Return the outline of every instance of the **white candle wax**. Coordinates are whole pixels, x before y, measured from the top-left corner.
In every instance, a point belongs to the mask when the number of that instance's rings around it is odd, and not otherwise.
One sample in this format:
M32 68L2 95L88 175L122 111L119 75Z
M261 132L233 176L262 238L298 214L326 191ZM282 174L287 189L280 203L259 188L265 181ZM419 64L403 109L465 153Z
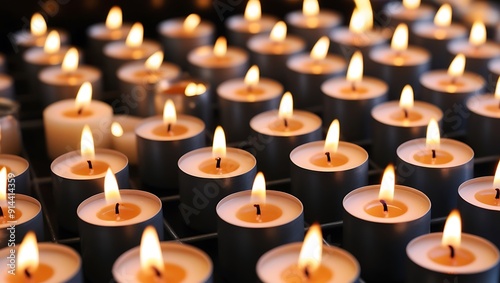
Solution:
M138 85L142 84L155 83L163 79L167 80L171 80L179 76L181 72L180 68L176 65L169 63L165 62L161 64L158 70L153 71L149 71L145 66L143 62L132 62L127 64L120 67L117 72L117 77L121 80L128 83Z
M412 66L424 64L430 60L430 53L426 50L422 48L414 46L408 46L407 50L401 51L396 51L389 47L381 48L377 48L370 52L370 58L376 62L387 65L400 66Z
M7 98L0 98L0 153L9 154L13 154L20 155L22 148L21 149L22 142L20 126L18 121L16 118L18 114L19 108L19 104Z
M50 278L42 282L47 283L53 283L66 282L74 277L80 270L82 265L80 256L72 249L64 245L49 243L38 243L39 255L39 260L40 264L48 265L54 272ZM3 282L9 282L11 276L13 275L8 274L10 261L8 257L11 253L11 247L0 250L0 280ZM17 252L17 256L19 252L18 247L16 247ZM17 275L19 274L18 270L15 270ZM29 280L25 282L31 282Z
M450 274L470 274L482 272L489 269L498 263L499 257L499 252L494 246L494 245L480 237L469 234L462 233L460 247L466 249L474 255L475 260L468 264L460 266L451 266L440 264L432 260L429 256L429 252L434 248L441 247L442 233L433 233L424 235L412 240L408 245L406 249L406 253L411 260L418 265L426 269L441 273Z
M476 194L482 191L486 191L491 190L493 193L495 188L494 183L494 176L487 176L485 177L481 177L470 180L462 184L458 190L458 193L462 199L474 206L482 208L487 210L498 211L500 212L500 200L499 205L495 205L487 204L478 200L476 197Z
M457 54L462 53L468 58L486 59L491 58L495 58L500 56L500 44L490 41L486 41L485 43L478 46L477 47L471 44L467 39L462 39L464 40L459 40L453 41L448 44L448 51L453 54Z
M186 276L182 282L206 282L211 276L213 267L210 258L203 251L191 246L178 243L168 242L161 242L160 245L164 263L170 263L182 267L186 273ZM141 269L140 258L140 247L136 247L122 254L115 262L113 266L113 277L119 282L138 282L138 275Z
M434 14L434 10L431 6L427 5L421 5L415 9L410 9L406 8L399 2L391 2L386 6L385 10L388 16L402 22L411 22L427 20L431 20Z
M489 71L497 75L497 76L500 75L500 58L498 59L491 60L488 64L488 67Z
M20 175L28 170L29 164L27 160L21 157L15 155L5 154L1 154L0 157L0 169L5 166L9 168L10 169L7 173L12 173L16 176Z
M35 36L28 30L24 30L14 33L14 39L16 44L25 48L34 47L43 47L45 43L46 39L48 35L53 29L49 29L44 35L39 36ZM60 39L61 44L66 44L69 38L67 32L59 29L55 29L59 33Z
M248 90L248 86L244 83L244 79L240 78L236 78L227 81L223 83L217 88L217 92L219 96L225 99L233 101L242 102L253 102L270 100L282 95L283 90L283 86L278 82L274 80L266 78L260 78L258 84L253 86L251 91Z
M143 119L138 117L131 116L125 115L115 115L113 118L113 122L118 122L122 128L123 134L119 136L112 135L112 144L114 149L126 155L128 159L130 164L137 164L137 144L135 132L136 127L141 123Z
M259 133L271 136L281 136L285 137L302 135L310 133L316 130L321 127L322 120L316 115L312 113L306 111L296 110L293 111L293 116L289 120L294 120L301 123L301 126L296 129L293 129L285 131L278 131L273 129L271 125L277 122L283 120L279 118L279 114L278 110L271 110L259 114L252 118L250 122L250 127L255 131Z
M305 16L302 11L296 11L286 14L286 22L292 25L302 28L322 28L333 27L341 24L343 18L339 14L332 11L322 10L315 16Z
M321 85L322 92L329 96L339 99L348 100L364 100L379 97L387 93L388 88L387 84L380 80L375 78L365 76L360 82L356 82L355 85L356 88L353 92L352 87L352 83L348 81L343 77L333 78L326 81Z
M161 46L155 41L145 39L140 46L133 48L126 45L125 42L120 41L116 42L112 42L106 45L103 50L104 54L109 57L119 60L130 61L145 59L152 55L155 51L161 50Z
M379 30L374 30L366 31L362 33L358 34L351 31L346 27L341 27L336 29L329 35L333 42L339 43L343 45L362 47L372 46L380 44L387 40L390 36L388 32L386 32Z
M234 15L227 20L226 23L227 28L234 31L244 33L256 34L261 33L269 33L277 21L275 17L264 15L258 20L252 21L246 20L243 15Z
M245 64L248 60L248 54L242 49L234 47L228 47L225 55L219 58L214 55L213 50L213 46L200 46L188 53L188 60L191 64L199 67L208 68L226 68L238 66Z
M466 104L468 109L473 112L479 115L487 117L500 119L500 104L499 100L495 99L495 96L486 94L487 95L480 95L474 96L469 99Z
M484 83L484 79L478 75L467 71L461 76L456 79L456 83L452 83L452 78L448 75L447 70L434 70L423 74L420 78L420 83L428 89L440 92L447 93L465 93L478 91L483 88Z
M58 51L52 54L46 53L43 48L37 47L31 48L24 53L23 57L26 62L35 65L44 65L49 66L54 65L58 65L62 64L63 59L69 48L70 47L62 46Z
M276 248L264 254L259 260L256 267L259 278L264 282L291 282L295 279L301 282L299 278L294 278L294 273L287 276L282 273L292 266L296 266L299 258L300 251L302 247L302 243L291 243ZM331 246L323 246L321 264L330 270L333 274L332 278L324 283L349 282L356 282L359 277L360 269L359 264L353 256L347 252L339 248Z
M115 29L108 29L104 23L98 23L91 26L87 29L87 35L91 38L96 40L105 41L109 41L124 40L128 34L130 30L131 26L130 24L122 24L119 28Z
M160 127L167 127L164 123L161 116L157 116L149 118L143 120L141 124L136 127L135 131L136 135L148 140L161 141L172 141L188 139L201 133L205 128L203 121L197 118L192 116L179 114L176 121L175 125L180 126L186 129L186 131L182 133L169 135L159 135L153 132L154 130Z
M95 67L83 65L79 65L77 69L69 73L63 71L60 66L47 67L40 72L38 76L40 81L44 83L49 85L64 86L78 86L82 84L87 81L93 84L98 81L101 77L101 71ZM76 98L76 92L75 95Z
M287 35L283 41L279 42L275 42L270 39L268 35L257 35L248 40L247 47L254 52L262 54L268 54L279 55L292 54L300 51L305 48L305 42L301 38L291 35Z
M362 148L354 144L346 142L339 142L337 153L344 155L348 158L347 162L341 165L335 166L318 166L311 161L314 156L320 155L324 156L324 145L325 141L315 141L296 147L290 154L291 161L296 165L307 170L323 172L335 172L346 171L357 167L364 163L368 158L367 152Z
M226 222L236 226L248 228L264 228L277 227L291 222L297 218L302 214L303 207L300 201L292 195L278 191L266 190L266 204L274 205L281 209L282 214L275 219L267 222L257 222L253 223L242 220L238 218L236 212L241 208L250 204L254 204L251 201L251 190L234 193L222 199L218 204L216 210L220 218Z
M328 74L339 73L346 69L346 63L344 59L338 56L331 55L327 55L324 59L320 60L316 60L311 58L309 54L302 54L293 57L287 61L287 67L299 73L314 74Z
M442 111L437 107L432 104L420 101L414 101L414 107L408 112L415 114L417 118L413 119L397 119L393 116L401 116L400 113L404 113L402 109L399 105L399 101L389 101L375 106L372 110L372 117L376 120L384 124L400 127L417 127L424 126L428 125L429 121L433 118L438 121L442 120L443 115Z
M209 36L212 32L213 34L214 27L211 23L203 20L191 31L186 31L183 26L185 18L177 18L161 22L158 27L159 34L167 37L182 38L192 38Z
M29 196L21 194L15 194L15 203L11 206L21 213L17 213L13 215L19 218L14 220L9 218L9 213L5 215L5 219L6 223L2 223L0 220L0 230L7 228L14 224L14 225L18 225L22 224L31 220L41 212L41 204L35 199ZM0 200L0 205L6 205L1 202Z
M466 28L462 25L453 23L446 27L440 27L431 22L425 22L421 23L418 23L413 26L413 32L419 36L424 38L440 40L448 40L464 36L467 32Z
M120 203L128 203L136 205L140 208L139 214L132 218L118 221L109 221L100 219L97 215L100 210L109 205L105 198L104 193L97 194L87 199L80 204L77 210L78 217L83 221L94 225L107 227L126 226L143 222L149 220L160 212L162 207L160 199L152 194L144 191L124 189L126 190L120 190L121 199Z

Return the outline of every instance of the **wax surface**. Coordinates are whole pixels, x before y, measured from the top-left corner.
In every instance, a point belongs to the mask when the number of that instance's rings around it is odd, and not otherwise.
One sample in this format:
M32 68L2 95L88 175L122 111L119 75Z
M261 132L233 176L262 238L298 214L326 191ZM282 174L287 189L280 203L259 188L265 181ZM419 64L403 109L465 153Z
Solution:
M142 283L148 283L155 282L159 283L161 282L170 283L174 283L183 282L186 277L186 270L182 267L174 263L164 263L164 273L159 279L153 270L153 272L146 272L142 269L138 272L137 277L138 281Z
M369 214L376 217L386 218L390 218L397 217L402 215L408 211L408 207L402 202L397 200L390 201L386 201L387 207L387 211L384 211L384 207L382 203L378 200L374 200L366 205L363 209Z
M254 223L269 222L278 219L283 213L280 207L276 205L264 203L265 204L259 204L260 216L257 212L257 209L254 204L248 204L243 206L236 212L239 219L246 222Z
M330 157L330 161L328 161L326 154L317 154L311 157L310 162L316 166L323 167L336 167L341 166L345 164L349 161L349 157L341 153L336 152L338 153L331 154Z
M116 204L112 204L104 207L97 212L97 217L102 220L109 221L123 221L132 219L140 214L141 210L140 207L132 203L118 203L118 214L116 214Z
M95 161L91 161L92 167L92 169L90 166L88 162L83 161L71 167L71 172L74 174L84 176L100 175L106 172L109 167L109 164L103 161L97 160L93 160Z
M199 165L199 170L207 174L217 175L228 174L233 172L239 168L240 166L239 162L233 159L229 158L221 158L220 165L220 167L216 167L217 162L218 161L214 159L210 160L210 159L203 162Z
M432 155L432 152L429 150L424 150L416 153L413 158L417 161L424 164L433 165L443 165L451 162L454 158L452 154L446 151L442 150L435 150L435 159Z
M291 283L303 282L314 283L319 283L328 282L334 275L330 268L322 264L320 264L318 268L315 272L311 272L307 277L303 271L299 269L298 264L295 264L290 266L281 273L282 282Z
M54 269L50 266L44 263L40 263L38 267L35 272L32 273L30 278L27 277L24 273L25 272L16 272L16 276L12 276L6 275L7 282L10 283L40 283L45 282L51 278L54 274Z
M495 197L498 195L497 191L492 188L493 189L487 190L482 190L477 192L474 197L479 201L485 204L493 206L500 206L500 199Z
M428 255L431 260L439 264L447 266L462 266L470 264L475 260L475 255L466 249L462 248L455 249L455 254L453 258L450 255L450 248L443 246L439 246L429 251Z

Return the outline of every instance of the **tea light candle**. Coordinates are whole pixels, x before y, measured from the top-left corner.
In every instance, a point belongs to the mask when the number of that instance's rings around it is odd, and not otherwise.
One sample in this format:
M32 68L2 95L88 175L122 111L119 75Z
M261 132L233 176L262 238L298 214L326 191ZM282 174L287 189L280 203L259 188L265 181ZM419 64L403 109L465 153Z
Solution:
M3 167L7 169L7 173L12 173L11 178L13 183L15 183L15 192L22 194L30 194L30 179L29 162L25 159L21 157L15 155L5 154L0 154L0 169Z
M45 68L41 70L38 76L41 83L41 94L42 102L45 106L60 100L73 98L82 84L87 81L92 84L93 92L93 96L96 100L101 98L102 86L101 71L94 67L78 64L79 60L78 50L72 46L66 53L62 62L61 66L54 66Z
M217 89L219 109L222 109L219 113L222 127L227 131L226 139L230 142L245 141L251 133L249 122L255 115L278 107L280 98L283 91L283 86L278 82L274 80L266 78L260 78L260 71L257 65L253 65L248 71L244 78L236 78L222 83Z
M10 99L4 98L0 98L0 153L9 154L20 155L22 150L22 144L21 131L19 123L16 117L18 116L19 108L19 104Z
M309 281L321 280L321 282L358 282L360 272L359 263L351 254L344 250L334 246L323 245L322 238L321 229L318 224L313 224L309 229L306 235L303 243L292 243L280 246L265 253L259 260L256 267L259 278L262 282L290 282L296 280Z
M126 155L130 164L133 165L137 165L137 139L135 134L135 130L140 123L144 120L138 117L123 115L115 115L113 118L113 122L111 126L112 142L112 148Z
M260 0L249 0L247 4L243 15L234 15L229 17L225 22L229 44L246 49L248 40L255 35L268 34L271 30L278 20L274 16L266 15L262 15Z
M286 86L295 96L296 107L300 109L309 108L321 108L322 102L321 84L328 79L344 75L346 67L345 60L339 56L327 54L330 43L328 36L323 36L317 42L309 54L299 54L291 57L287 62L288 77L286 82Z
M157 28L166 58L167 61L172 62L180 66L183 70L187 70L189 67L188 56L189 52L198 47L208 45L212 43L214 39L215 30L215 26L209 21L202 20L197 14L191 14L185 18L175 18L160 22Z
M303 0L302 11L293 11L285 15L285 21L290 27L290 33L294 34L304 39L306 43L306 49L310 50L318 40L321 37L330 33L334 28L339 26L342 22L342 16L338 13L330 10L322 9L320 10L319 4L317 0Z
M373 107L387 100L388 87L386 83L378 79L371 77L363 76L363 56L360 51L356 51L353 55L350 61L346 77L329 79L321 85L321 90L323 94L323 122L325 126L331 121L337 118L342 125L347 125L342 132L342 139L349 141L358 141L370 139L372 135L371 118L370 113Z
M444 112L443 129L445 133L465 131L465 119L470 115L467 111L466 104L467 99L476 94L480 94L485 86L485 80L480 76L474 73L464 72L466 61L464 54L458 54L451 63L447 71L443 70L434 70L424 73L420 78L420 82L422 86L422 100L429 102L439 107Z
M81 239L81 248L85 277L94 282L109 282L112 276L111 270L114 262L123 253L139 244L142 233L145 228L151 225L157 230L160 239L164 238L162 206L161 200L156 196L145 191L128 189L120 190L111 169L107 169L105 180L104 192L90 197L82 202L77 208L78 220L78 227Z
M221 266L225 278L233 282L256 282L257 278L255 266L259 258L266 252L278 246L293 242L302 241L304 225L302 204L298 199L286 193L277 191L266 191L264 175L259 172L255 178L252 189L231 194L220 201L217 205L216 210L218 217L217 231L218 235L218 253Z
M95 145L98 147L110 147L111 141L110 127L113 113L112 107L102 101L91 100L92 92L92 85L87 82L82 84L75 99L67 99L56 102L45 108L43 112L43 118L48 157L53 159L69 151L76 149L80 141L80 137L83 126L87 124L92 130L96 136Z
M487 81L489 85L492 84L496 83L498 79L500 76L500 59L492 59L488 64L488 69L489 73ZM491 86L491 88L489 86L488 89L495 89L494 88L494 86Z
M172 242L160 242L156 230L151 226L147 226L142 235L140 247L136 247L127 251L116 260L113 266L113 276L116 282L142 282L146 281L151 282L155 280L163 281L186 282L212 282L212 275L213 265L209 256L201 250L193 246Z
M4 97L2 98L14 99L14 94L15 96L14 89L14 81L12 77L8 75L0 73L0 98Z
M214 135L213 146L196 149L185 154L178 160L179 176L179 187L180 203L179 208L184 221L188 226L197 230L205 232L214 232L217 219L216 210L216 206L219 201L226 196L232 193L244 190L250 190L256 171L256 161L253 155L241 149L226 147L225 136L222 127L218 126L215 131Z
M263 141L264 144L252 144L253 148L256 152L256 157L259 163L259 170L262 170L270 180L276 180L290 177L290 167L288 163L290 152L296 147L305 143L320 140L322 135L321 124L321 119L316 115L310 112L302 111L293 109L293 99L290 93L286 91L281 100L279 110L272 110L261 113L257 115L250 120L250 125L255 141Z
M186 115L176 115L175 106L171 100L167 100L164 106L163 117L157 116L146 119L136 127L135 132L137 140L137 149L139 173L141 181L146 187L153 190L158 189L178 189L179 185L178 180L178 171L177 162L182 155L190 151L205 146L205 139L204 135L205 125L203 121L195 117Z
M405 23L407 25L411 28L415 23L422 22L428 22L432 21L434 10L431 6L423 4L422 5L420 0L403 0L402 2L396 1L390 2L385 5L383 10L391 26L396 26L401 23Z
M153 116L156 114L155 107L155 95L157 83L162 80L173 80L179 76L181 72L180 68L176 65L162 61L164 55L162 51L157 51L147 59L145 63L141 62L135 62L127 63L120 67L117 72L117 76L119 80L119 87L122 94L122 99L127 102L130 114L143 117Z
M445 68L450 57L446 49L447 46L450 41L456 39L465 38L467 33L466 29L463 25L456 23L452 23L452 10L450 4L443 4L436 13L433 23L424 22L420 23L416 23L413 27L414 39L414 43L419 46L426 48L432 51L432 58L431 69L440 69Z
M455 2L451 2L454 8L457 12L457 18L464 24L468 27L471 27L475 21L483 21L487 29L488 37L492 39L494 38L494 34L498 27L498 22L500 19L500 12L498 4L494 2L486 1L485 2L481 1L475 2L477 1L466 1L462 2L459 1Z
M390 46L382 46L371 50L370 57L376 66L377 70L377 77L384 81L390 86L389 95L390 100L399 99L400 91L407 83L414 88L417 98L420 93L420 86L419 79L421 75L429 70L431 65L431 57L429 52L422 48L414 46L408 46L408 38L409 34L407 24L399 24L395 30Z
M435 120L431 120L427 129L427 133L426 138L414 139L406 142L400 145L397 150L398 162L397 161L398 173L398 177L403 185L414 187L423 192L431 199L432 203L437 204L433 207L432 214L433 217L441 217L446 215L452 208L456 207L457 201L457 195L456 190L463 182L473 177L473 162L474 152L469 146L461 142L450 139L440 139L439 127Z
M54 160L51 165L51 169L53 181L53 190L59 226L67 230L73 232L77 232L77 220L76 209L81 202L89 197L102 192L104 184L104 178L108 166L117 176L120 186L125 187L129 186L129 173L127 157L123 154L114 150L104 149L94 149L92 133L87 125L82 132L81 141L81 149L64 154Z
M499 270L499 251L492 243L480 237L469 234L461 233L461 229L460 214L456 210L451 212L445 224L443 233L433 233L421 236L412 240L406 248L406 254L409 259L405 281L411 283L422 282L428 280L434 282L444 282L452 280L468 283L477 282L498 282Z
M291 193L298 197L304 205L305 213L305 220L309 223L316 221L324 223L342 220L342 200L346 194L354 189L367 185L368 181L368 153L362 148L354 144L345 142L339 142L340 128L338 120L334 120L331 124L325 140L312 142L298 146L290 153L291 167Z
M384 166L390 163L395 163L397 159L396 150L403 142L417 138L425 137L427 126L432 118L441 123L443 116L442 111L437 107L429 103L414 100L412 87L406 84L401 93L400 101L391 101L379 104L373 108L371 113L372 117L373 136L372 141L372 151L371 158L379 165Z
M23 282L59 282L84 283L81 264L81 259L78 253L71 248L64 245L51 243L37 243L37 237L32 231L22 238L23 239L20 245L15 247L10 247L0 250L0 279L4 282L8 283Z
M361 277L366 280L381 281L403 281L404 275L405 246L415 237L429 233L431 214L431 202L424 193L409 187L395 184L394 166L389 165L384 172L381 184L362 187L355 190L346 195L343 201L344 213L343 237L344 247L355 256L361 266ZM366 235L370 235L370 241L366 241Z
M305 41L297 36L291 35L287 35L287 25L282 21L278 21L273 27L269 35L265 34L257 35L250 38L247 43L247 46L250 51L252 59L259 67L262 73L262 76L271 78L283 83L287 80L286 73L282 71L286 68L286 63L289 58L294 55L304 51L306 46Z

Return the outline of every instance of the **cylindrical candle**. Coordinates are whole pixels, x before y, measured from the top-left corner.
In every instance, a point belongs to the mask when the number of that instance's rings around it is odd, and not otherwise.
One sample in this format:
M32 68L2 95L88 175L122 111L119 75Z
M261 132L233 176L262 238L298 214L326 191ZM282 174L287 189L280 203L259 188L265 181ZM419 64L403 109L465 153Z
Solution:
M401 2L397 1L393 1L388 3L384 6L383 12L387 18L389 25L396 27L398 24L403 23L407 24L410 28L415 24L421 22L431 22L434 14L434 10L433 7L425 4L418 5L418 6L414 4L415 2L420 3L420 1L408 1L404 0Z
M2 98L14 99L15 92L14 91L14 81L12 77L8 75L0 73L0 98L4 97Z
M19 123L17 119L18 114L19 110L19 104L10 99L4 98L0 98L0 153L6 154L10 154L19 155L22 150L22 144L21 131Z
M137 165L138 161L137 156L137 145L135 131L136 127L142 122L141 118L132 116L124 115L115 115L113 118L113 124L111 125L112 143L112 148L126 155L130 165Z
M8 172L13 174L12 179L14 180L11 182L15 183L15 192L17 193L29 195L31 194L30 185L30 179L29 162L25 159L21 157L15 155L5 154L0 154L0 170L2 167L6 167Z
M500 77L500 59L494 59L489 62L488 65L489 74L487 80L486 79L488 87L487 88L488 90L493 89L494 89L499 77Z
M500 88L496 91L497 95L489 95L487 94L474 96L468 99L466 104L470 114L467 118L466 137L467 142L474 150L476 156L500 155L500 148L497 146L500 142L500 133L496 130L500 128L500 101L497 97L500 93Z

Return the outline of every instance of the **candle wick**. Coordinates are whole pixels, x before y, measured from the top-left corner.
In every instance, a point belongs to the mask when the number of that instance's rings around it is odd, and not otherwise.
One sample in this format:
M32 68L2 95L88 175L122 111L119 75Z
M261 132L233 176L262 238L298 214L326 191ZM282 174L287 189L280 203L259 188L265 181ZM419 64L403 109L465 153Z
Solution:
M455 258L455 249L452 245L448 245L448 246L450 250L450 256L452 259Z
M409 111L407 109L403 109L405 119L408 119L409 117Z
M495 188L496 192L495 199L498 199L496 200L500 199L500 189L499 188Z
M30 280L32 276L32 275L28 270L28 268L26 268L25 270L24 268L24 273L26 277Z
M172 125L173 124L169 123L167 125L167 132L170 133L172 129Z
M435 159L436 157L436 150L434 149L431 150L432 154L432 159Z
M288 122L286 118L284 118L284 124L285 128L288 128Z
M162 278L162 275L159 269L154 266L151 266L151 268L152 268L154 272L156 277L158 278Z
M388 206L385 200L380 200L380 202L383 206L384 213L388 213Z
M0 219L3 219L4 217L4 213L2 208L0 205Z
M253 88L252 85L249 84L247 87L247 92L251 94L253 92Z
M458 77L454 76L451 78L451 84L454 85L457 83L457 78Z
M307 279L309 279L311 274L310 275L309 266L306 266L304 269L304 274Z
M254 204L254 207L256 208L256 212L257 220L259 222L263 221L261 219L261 208L259 204Z
M351 83L351 90L354 92L356 92L357 88L356 89L356 85L354 81L352 82Z
M77 113L77 115L81 115L83 111L83 107L79 107L81 108L78 108Z
M216 169L220 169L221 167L221 159L222 158L219 157L215 158L216 162Z
M327 158L327 162L330 163L331 163L331 156L330 152L325 152L325 154Z
M116 203L115 206L115 214L118 215L120 214L119 207L119 203Z
M91 160L87 160L88 166L89 169L92 170L93 170L92 160L91 162Z

